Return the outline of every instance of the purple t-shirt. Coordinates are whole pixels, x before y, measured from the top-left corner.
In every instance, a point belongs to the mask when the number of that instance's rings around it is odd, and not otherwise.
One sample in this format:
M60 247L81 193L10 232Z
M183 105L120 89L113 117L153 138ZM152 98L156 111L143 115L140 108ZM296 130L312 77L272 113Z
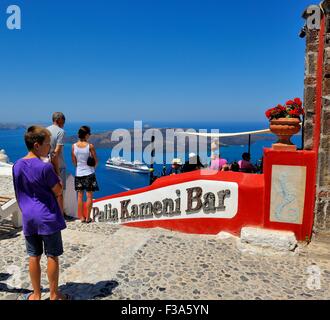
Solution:
M237 163L239 164L239 168L242 170L250 171L252 172L256 171L256 169L254 165L252 165L250 161L242 160L241 160Z
M21 159L16 162L13 168L13 180L18 204L22 212L23 230L25 236L37 235L50 235L66 228L65 221L55 196L51 189L60 181L54 170L52 164L44 162L37 158L30 159Z

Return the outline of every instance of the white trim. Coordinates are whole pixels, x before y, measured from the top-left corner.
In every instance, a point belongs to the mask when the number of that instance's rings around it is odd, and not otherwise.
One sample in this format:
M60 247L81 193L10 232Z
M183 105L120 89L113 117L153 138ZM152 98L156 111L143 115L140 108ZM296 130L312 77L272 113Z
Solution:
M271 133L270 129L264 129L262 130L245 132L231 133L204 133L182 132L178 132L175 134L187 135L198 136L215 138L228 137L240 136L244 135L248 135L265 134Z
M12 215L12 222L14 226L14 227L19 228L22 226L22 215L17 202L15 198L10 200L2 206L0 206L0 220L4 219L11 215Z

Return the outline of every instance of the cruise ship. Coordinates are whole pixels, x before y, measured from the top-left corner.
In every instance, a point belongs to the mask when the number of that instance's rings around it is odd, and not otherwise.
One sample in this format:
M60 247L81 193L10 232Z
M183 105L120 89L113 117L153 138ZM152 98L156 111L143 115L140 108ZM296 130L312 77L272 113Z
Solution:
M137 173L141 173L148 174L150 171L149 167L145 164L137 160L133 162L128 161L120 157L116 157L118 158L112 158L107 160L106 165L107 167L115 169Z

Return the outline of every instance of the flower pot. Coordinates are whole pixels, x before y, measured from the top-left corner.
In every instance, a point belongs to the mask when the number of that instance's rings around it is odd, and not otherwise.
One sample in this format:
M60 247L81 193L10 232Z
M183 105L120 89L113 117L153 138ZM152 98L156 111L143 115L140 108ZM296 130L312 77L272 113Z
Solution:
M270 128L271 132L278 136L279 140L278 139L277 144L287 145L291 145L291 146L295 145L291 142L290 138L291 140L292 135L296 134L300 131L301 127L299 118L280 118L278 119L274 119L270 121Z

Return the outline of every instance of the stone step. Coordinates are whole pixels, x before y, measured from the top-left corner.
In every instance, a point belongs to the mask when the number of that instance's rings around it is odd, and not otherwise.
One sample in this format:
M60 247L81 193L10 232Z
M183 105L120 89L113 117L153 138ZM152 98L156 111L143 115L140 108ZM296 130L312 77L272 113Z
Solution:
M74 295L76 299L88 299L98 294L105 284L111 282L122 265L127 264L137 251L150 239L152 235L148 230L125 227L121 227L117 232L108 236L106 240L104 235L70 230L68 233L67 230L63 231L63 243L83 244L91 247L92 249L89 254L80 259L76 264L67 269L60 276L60 285L65 285L64 288L70 288L70 292L64 291ZM89 284L89 292L80 289Z
M281 231L265 229L261 228L250 227L246 227L241 229L241 238L237 242L238 249L243 252L247 252L259 254L273 255L274 254L290 254L294 253L298 246L298 243L295 236L293 232L287 231Z
M12 197L4 196L0 196L0 206L1 206L8 202L12 199Z

